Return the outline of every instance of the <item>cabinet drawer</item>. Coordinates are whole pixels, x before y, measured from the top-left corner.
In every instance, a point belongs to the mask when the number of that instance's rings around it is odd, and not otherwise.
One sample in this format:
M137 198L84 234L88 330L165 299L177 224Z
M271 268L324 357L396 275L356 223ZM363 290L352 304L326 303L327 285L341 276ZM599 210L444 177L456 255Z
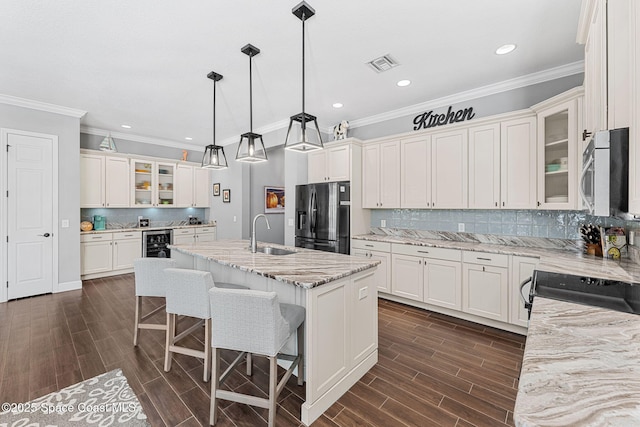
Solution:
M425 246L419 246L399 244L392 244L392 252L394 253L420 257L456 261L461 261L461 251L457 249L438 248Z
M124 240L141 239L142 237L142 232L138 231L131 231L129 232L119 232L113 233L113 240Z
M480 252L470 251L463 251L463 262L467 263L480 264L488 266L504 267L508 267L508 255L491 253Z
M196 234L210 233L214 233L215 232L215 228L213 227L203 227L195 229Z
M174 235L194 235L195 233L195 229L189 228L185 228L187 229L174 229L173 232Z
M380 242L361 240L352 240L352 248L356 249L375 250L375 251L390 252L391 250L391 244L387 242Z
M113 233L95 233L93 234L81 234L81 242L103 241L111 241L113 236Z

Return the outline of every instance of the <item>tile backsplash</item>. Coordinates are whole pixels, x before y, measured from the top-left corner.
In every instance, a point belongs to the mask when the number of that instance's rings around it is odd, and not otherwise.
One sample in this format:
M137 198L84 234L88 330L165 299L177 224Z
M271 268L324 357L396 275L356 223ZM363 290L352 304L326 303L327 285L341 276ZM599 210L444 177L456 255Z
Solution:
M93 215L102 215L106 217L106 225L107 229L112 229L132 227L137 225L138 215L150 220L150 227L181 225L188 220L189 216L196 217L204 223L208 222L207 208L120 208L116 209L96 208L83 208L81 211L81 221L88 221L93 222Z
M581 239L578 229L580 224L591 223L607 227L618 226L628 228L640 228L640 221L626 221L621 219L609 217L595 217L580 211L520 210L434 210L412 209L371 210L371 227L381 227L381 220L385 220L385 226L391 228L458 232L458 224L463 223L465 232L470 233L528 237L538 237L577 240Z

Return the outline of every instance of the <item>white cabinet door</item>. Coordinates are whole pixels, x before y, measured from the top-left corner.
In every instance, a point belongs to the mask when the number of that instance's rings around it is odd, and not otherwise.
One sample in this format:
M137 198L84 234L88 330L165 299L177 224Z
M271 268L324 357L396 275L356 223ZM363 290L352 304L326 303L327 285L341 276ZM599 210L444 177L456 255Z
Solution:
M423 301L424 289L423 283L424 271L422 258L418 257L396 254L392 254L392 272L391 293L395 295L419 301Z
M518 326L528 327L528 310L524 308L524 303L522 300L520 289L520 284L529 278L531 278L539 260L536 258L517 256L512 256L510 292L511 292L510 301L510 317L509 322ZM529 283L523 288L522 293L528 301L528 296L531 283Z
M325 150L317 150L313 151L307 155L308 163L308 182L312 183L327 182L327 176L326 172L327 168L327 155Z
M463 292L462 311L483 317L505 322L509 321L508 310L508 269L503 267L486 266L475 264L463 263Z
M466 208L468 204L468 159L467 152L468 148L467 129L431 135L431 177L432 207L442 209L453 209Z
M111 271L113 263L112 242L110 236L107 241L103 241L81 242L81 274L84 275Z
M133 268L133 261L142 256L142 242L141 238L118 239L116 238L113 242L113 270L126 269Z
M462 282L462 270L460 262L431 259L424 259L424 302L431 304L456 310L461 310L462 304L461 286Z
M606 0L595 0L588 37L585 46L585 127L587 132L593 133L607 128L607 113L606 109L607 101L607 56L606 45L607 41L606 28Z
M351 327L350 336L350 342L351 366L355 366L368 357L378 346L377 321L377 291L375 283L375 272L356 277L350 285L351 289L351 295L350 299L351 305L349 314ZM357 321L354 319L361 319L364 321Z
M328 179L330 181L349 181L351 177L351 149L350 144L338 147L331 148L326 152L327 156L326 167Z
M486 125L469 128L469 175L468 179L469 193L469 208L476 209L499 209L500 195L500 123Z
M182 229L173 229L173 244L195 244L195 230L192 228L184 228Z
M130 175L129 168L129 160L126 158L105 156L105 201L106 207L128 207L130 198L130 188L129 179Z
M80 154L80 187L81 191L80 196L81 207L85 208L96 207L105 207L105 170L105 156L100 155Z
M391 141L380 144L380 163L379 167L380 193L379 199L381 207L389 209L400 207L400 141Z
M377 144L372 144L363 146L363 162L362 166L363 180L362 184L363 188L363 201L362 199L363 208L377 208L380 204L379 198L380 190L380 179L379 175L380 161L380 146Z
M216 240L216 235L215 231L205 232L196 231L195 238L196 243L201 243L212 242Z
M501 207L509 209L534 209L536 205L536 124L535 117L505 121L501 123Z
M194 178L194 167L187 165L177 165L175 172L175 204L179 207L189 207L193 206L193 198L194 190L193 186Z
M631 54L630 60L631 76L631 98L630 102L631 108L630 114L631 118L629 133L629 154L630 158L629 171L629 211L634 214L640 215L640 6L637 1L633 1L631 7L630 20L631 46L630 50Z
M211 173L209 169L194 166L194 198L193 202L195 207L202 207L206 208L210 207L210 192L212 191L211 182Z
M400 203L402 208L423 208L430 207L431 203L431 185L430 150L431 144L429 135L418 138L405 140L401 140L401 158L400 162L401 180L400 186L401 190L401 199Z
M390 253L380 252L374 251L370 251L371 258L376 260L380 260L381 262L377 267L377 269L374 275L374 280L378 291L389 293L391 291L390 287L391 281L391 257Z

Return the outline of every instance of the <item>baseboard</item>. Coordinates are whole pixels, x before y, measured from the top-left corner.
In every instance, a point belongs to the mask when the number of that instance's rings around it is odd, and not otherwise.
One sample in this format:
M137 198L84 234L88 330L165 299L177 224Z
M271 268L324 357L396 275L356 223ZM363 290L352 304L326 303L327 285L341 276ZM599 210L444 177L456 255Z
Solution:
M78 280L79 281L75 281L60 283L58 283L56 287L53 289L53 293L65 292L67 291L76 290L80 290L82 287L82 281Z
M312 403L307 402L303 403L301 410L301 420L304 425L309 426L316 420L345 393L365 375L378 361L378 350L376 349L365 359L325 393Z
M83 280L87 280L99 278L108 277L124 274L133 273L135 269L131 268L115 270L105 272L95 273L91 274L81 275L81 279Z

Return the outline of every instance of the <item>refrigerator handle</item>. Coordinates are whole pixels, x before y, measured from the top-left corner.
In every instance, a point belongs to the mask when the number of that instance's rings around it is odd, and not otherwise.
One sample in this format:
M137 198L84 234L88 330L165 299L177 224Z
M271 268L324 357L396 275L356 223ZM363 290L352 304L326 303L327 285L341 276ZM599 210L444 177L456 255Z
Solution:
M316 224L317 220L317 196L314 188L311 195L310 206L311 204L310 211L310 232L315 233Z

